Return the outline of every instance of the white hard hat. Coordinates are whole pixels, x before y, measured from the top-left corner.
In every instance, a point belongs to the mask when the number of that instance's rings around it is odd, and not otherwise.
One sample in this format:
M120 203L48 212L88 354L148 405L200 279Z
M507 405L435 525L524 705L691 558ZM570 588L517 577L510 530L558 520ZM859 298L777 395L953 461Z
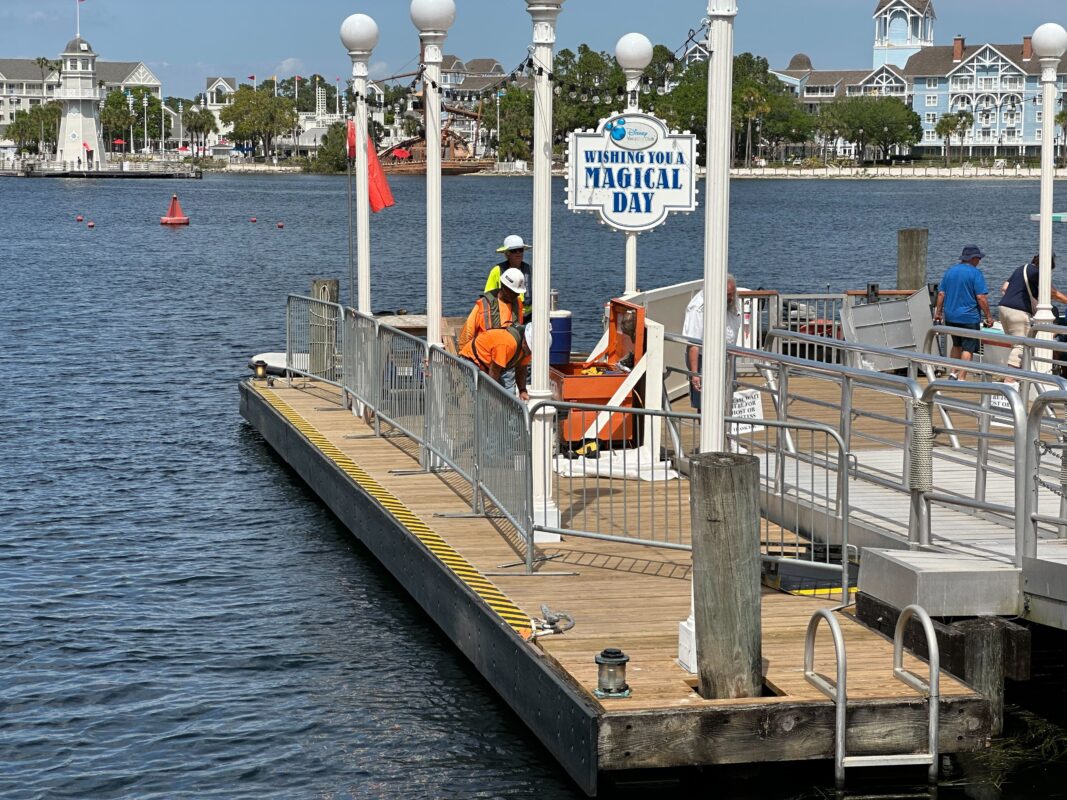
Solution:
M526 244L521 236L515 235L510 235L505 238L503 245L497 249L498 254L512 250L529 249L530 246Z
M508 268L502 274L500 279L502 284L517 294L524 294L526 291L526 280L522 271L516 268Z
M534 336L535 330L533 322L525 324L524 329L524 338L527 346L532 352L534 344ZM551 350L552 337L550 329L549 336L549 341L548 345Z

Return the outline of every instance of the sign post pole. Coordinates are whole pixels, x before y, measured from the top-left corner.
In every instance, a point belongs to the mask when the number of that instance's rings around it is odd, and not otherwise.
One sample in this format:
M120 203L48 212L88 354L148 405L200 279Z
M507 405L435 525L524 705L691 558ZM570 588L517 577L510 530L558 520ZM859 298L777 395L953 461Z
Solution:
M652 44L648 38L639 33L631 33L621 37L616 46L616 59L626 76L627 112L638 112L640 104L640 88L642 75L651 62L653 54ZM629 231L626 235L625 283L624 291L627 296L637 293L637 232Z
M737 13L737 0L708 0L709 32L708 36L709 68L706 172L704 302L704 326L702 376L701 453L717 453L725 450L725 433L724 426L726 393L723 384L726 371L725 354L726 293L728 272L730 161L734 19ZM695 620L692 608L688 619L681 622L679 632L679 663L692 674L697 671Z

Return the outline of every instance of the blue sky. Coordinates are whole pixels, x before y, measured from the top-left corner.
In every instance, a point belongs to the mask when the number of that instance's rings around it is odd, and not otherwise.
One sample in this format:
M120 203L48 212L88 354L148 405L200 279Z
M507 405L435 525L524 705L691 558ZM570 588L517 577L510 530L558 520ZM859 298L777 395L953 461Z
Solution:
M383 36L372 61L376 77L409 70L418 53L417 36L408 16L408 0L179 0L166 4L153 0L87 0L82 5L82 33L104 60L145 61L163 81L165 94L189 97L202 90L206 75L280 77L317 72L327 76L345 76L351 68L338 36L339 24L349 13L366 12L377 19ZM767 57L773 66L784 67L793 53L807 52L818 69L857 69L870 67L874 0L740 0L736 32L737 52L748 50ZM620 36L635 29L674 49L685 41L689 29L698 25L707 7L706 0L567 0L560 19L559 46L574 48L582 42L610 51ZM1067 2L1054 0L935 0L937 44L948 44L957 33L972 41L1016 42L1046 20L1067 24ZM445 50L462 58L496 57L509 69L523 60L532 29L523 0L456 0L457 18ZM74 32L75 0L0 0L0 57L56 56Z

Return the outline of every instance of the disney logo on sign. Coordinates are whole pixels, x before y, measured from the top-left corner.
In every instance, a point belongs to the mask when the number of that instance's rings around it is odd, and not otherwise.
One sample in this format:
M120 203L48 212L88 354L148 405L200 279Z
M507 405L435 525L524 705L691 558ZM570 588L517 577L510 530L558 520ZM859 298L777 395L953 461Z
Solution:
M651 126L641 121L626 117L620 117L605 124L604 132L610 134L611 142L623 149L634 151L645 150L655 145L659 140L659 133Z

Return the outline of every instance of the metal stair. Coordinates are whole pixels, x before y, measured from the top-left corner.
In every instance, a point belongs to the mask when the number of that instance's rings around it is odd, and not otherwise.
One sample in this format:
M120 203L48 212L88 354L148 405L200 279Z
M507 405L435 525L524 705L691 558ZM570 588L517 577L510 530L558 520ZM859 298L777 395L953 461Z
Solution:
M844 641L839 624L830 609L818 609L808 624L805 642L804 673L806 680L835 702L835 780L838 790L845 787L845 769L852 767L886 767L920 765L929 765L928 778L933 784L938 777L939 685L939 649L930 618L924 609L917 605L909 605L901 612L896 625L894 637L893 676L926 697L929 709L928 750L923 753L852 756L846 755L847 726L847 662ZM926 636L929 655L929 677L927 681L903 667L903 636L907 624L913 616L919 619ZM814 671L815 639L819 624L825 619L833 638L836 661L836 681L831 681Z

